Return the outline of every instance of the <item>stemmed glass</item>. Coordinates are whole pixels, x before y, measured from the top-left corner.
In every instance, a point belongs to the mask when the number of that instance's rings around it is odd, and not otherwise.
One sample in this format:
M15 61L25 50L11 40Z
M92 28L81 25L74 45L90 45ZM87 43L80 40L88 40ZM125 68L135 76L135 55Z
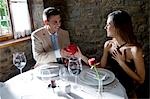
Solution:
M71 57L69 60L68 66L68 70L71 75L75 76L75 84L77 84L77 80L78 76L81 72L82 71L82 67L81 58Z
M103 86L103 85L102 81L103 83L102 79L98 78L98 96L99 94L98 99L102 99Z
M103 74L105 75L99 75L98 82L98 96L99 94L98 99L102 99L103 87L103 80L106 78L107 74Z
M48 84L48 87L53 87L51 88L55 87L52 85L56 82L52 82L58 79L59 75L59 68L60 70L59 66L55 66L51 65L51 66L47 64L44 64L42 65L38 68L37 67L37 72L38 78L47 84Z
M68 71L66 67L60 67L59 74L59 76L62 81L66 81L67 83L68 79Z
M22 73L22 69L25 67L27 60L26 62L26 57L24 53L25 52L15 52L17 53L13 53L13 63L20 71L20 73Z

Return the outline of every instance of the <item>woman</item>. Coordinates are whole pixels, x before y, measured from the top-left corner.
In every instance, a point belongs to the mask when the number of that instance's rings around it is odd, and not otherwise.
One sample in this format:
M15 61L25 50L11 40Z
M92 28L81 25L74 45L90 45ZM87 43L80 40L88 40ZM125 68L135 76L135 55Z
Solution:
M110 68L114 73L115 75L126 89L129 98L136 98L135 89L135 85L138 85L143 83L145 78L145 72L143 55L141 47L137 41L135 36L133 32L133 30L131 18L127 12L118 10L113 12L108 15L107 23L105 27L105 28L107 32L107 37L113 38L112 39L105 42L104 46L104 50L103 55L101 59L101 67L111 66L110 67L112 68Z

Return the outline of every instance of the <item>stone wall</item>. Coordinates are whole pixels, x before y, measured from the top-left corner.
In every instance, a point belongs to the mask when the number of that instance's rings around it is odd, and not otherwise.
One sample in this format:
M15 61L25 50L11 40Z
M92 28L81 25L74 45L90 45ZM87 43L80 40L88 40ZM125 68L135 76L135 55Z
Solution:
M44 7L43 6L43 0L29 0L31 7L30 7L32 15L30 15L34 18L32 18L33 24L33 28L34 26L33 30L37 29L43 26L42 15Z

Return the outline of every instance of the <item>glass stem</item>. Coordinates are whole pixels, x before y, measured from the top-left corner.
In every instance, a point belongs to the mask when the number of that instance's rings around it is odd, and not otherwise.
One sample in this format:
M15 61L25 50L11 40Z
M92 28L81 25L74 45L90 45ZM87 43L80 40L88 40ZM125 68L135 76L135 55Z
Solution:
M99 81L98 84L98 93L100 93L100 95L103 91L102 79L101 81L101 79L97 80Z
M75 84L77 84L77 78L78 78L76 74L75 76Z
M20 70L20 73L22 73L22 69L18 69Z

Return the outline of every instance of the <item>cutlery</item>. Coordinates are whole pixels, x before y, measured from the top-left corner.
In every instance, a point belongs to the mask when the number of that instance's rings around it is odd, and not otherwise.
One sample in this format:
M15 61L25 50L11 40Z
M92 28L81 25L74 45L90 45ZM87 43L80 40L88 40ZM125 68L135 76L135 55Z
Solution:
M90 77L97 80L96 74L93 72L87 72L88 77ZM107 76L107 73L103 74L100 75L99 73L100 77L103 77L99 79L103 80L106 80Z

